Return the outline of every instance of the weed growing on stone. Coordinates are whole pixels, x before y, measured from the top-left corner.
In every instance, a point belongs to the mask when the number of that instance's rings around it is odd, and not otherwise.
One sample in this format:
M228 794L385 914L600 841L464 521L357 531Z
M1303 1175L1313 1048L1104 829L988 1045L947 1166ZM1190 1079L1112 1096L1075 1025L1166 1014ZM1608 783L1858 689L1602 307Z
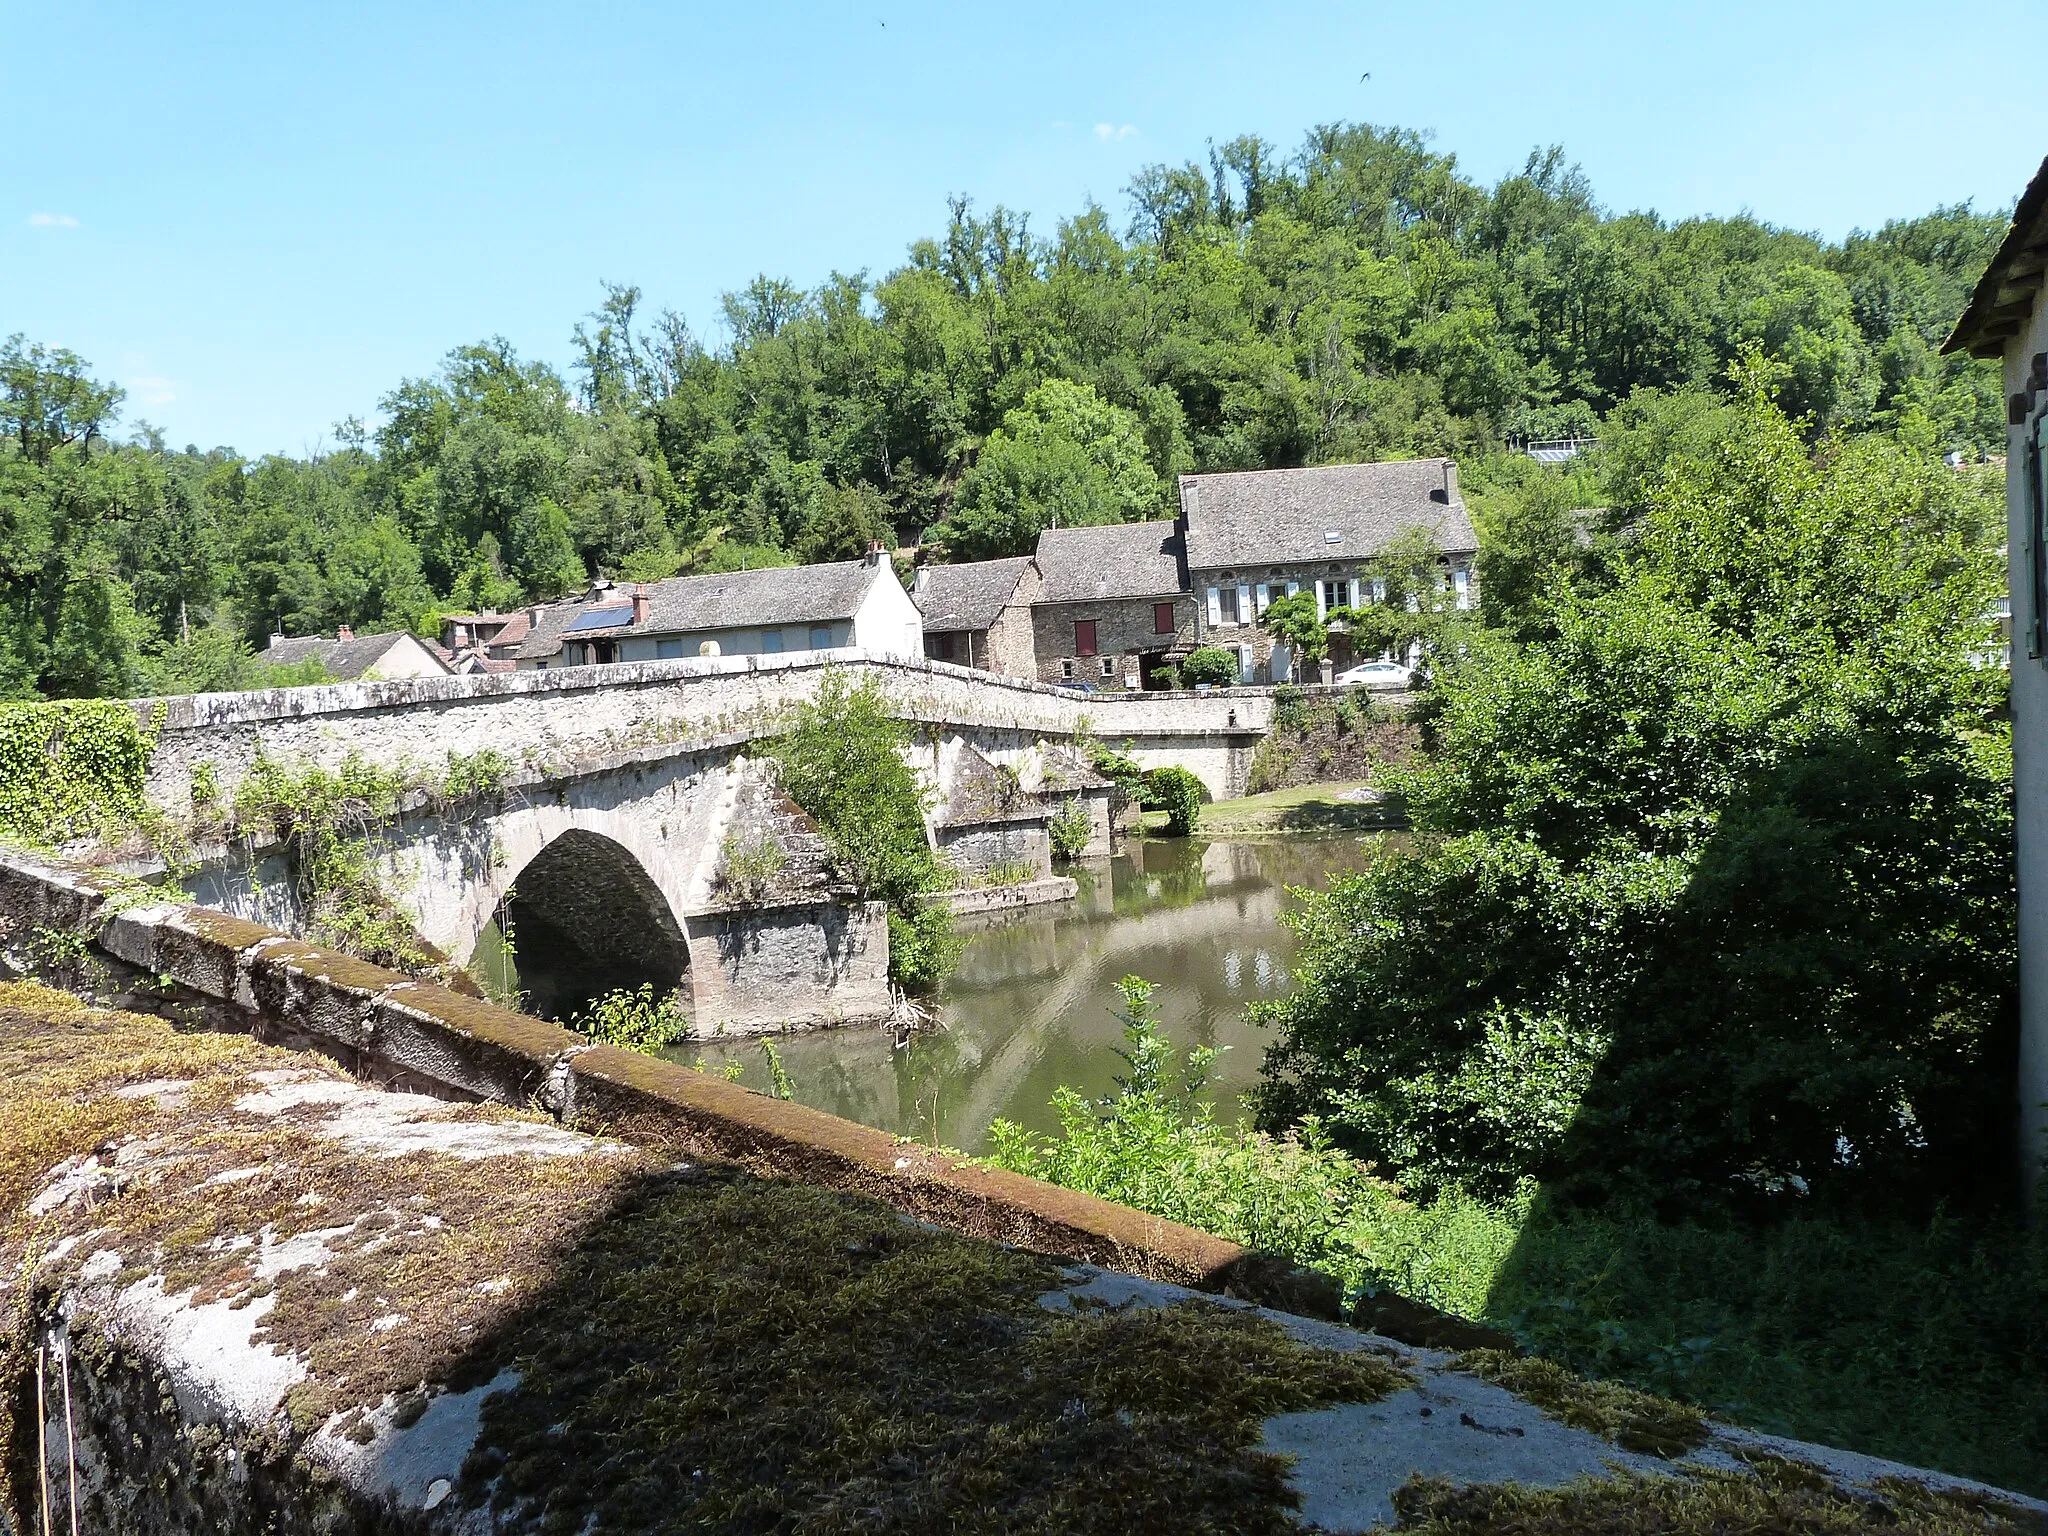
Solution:
M1048 824L1053 855L1062 860L1070 861L1079 857L1087 846L1092 832L1092 824L1087 806L1079 796L1068 798L1055 813Z
M1584 1380L1548 1360L1524 1358L1502 1350L1484 1349L1463 1352L1452 1364L1522 1396L1562 1423L1603 1436L1629 1451L1672 1458L1703 1445L1708 1437L1704 1415L1696 1408L1652 1396L1615 1383Z

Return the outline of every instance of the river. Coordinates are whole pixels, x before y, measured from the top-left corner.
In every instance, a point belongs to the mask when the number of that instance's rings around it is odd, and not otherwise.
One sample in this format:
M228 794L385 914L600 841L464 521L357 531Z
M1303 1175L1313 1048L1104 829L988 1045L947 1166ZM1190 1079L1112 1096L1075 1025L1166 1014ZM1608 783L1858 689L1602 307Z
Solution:
M1332 876L1361 869L1390 844L1389 834L1297 834L1242 840L1136 839L1117 857L1081 869L1079 900L960 924L967 946L940 1002L941 1026L900 1046L889 1031L856 1027L775 1038L797 1101L915 1139L977 1152L985 1150L988 1127L998 1116L1039 1131L1057 1127L1049 1102L1063 1084L1092 1096L1109 1093L1122 1066L1114 982L1129 973L1151 979L1166 1032L1178 1045L1223 1047L1213 1080L1220 1113L1234 1118L1238 1095L1255 1083L1267 1033L1244 1020L1246 1004L1283 995L1291 985L1294 939L1282 918L1290 887L1326 888ZM766 1056L755 1039L690 1043L667 1054L714 1068L735 1061L749 1086L768 1087Z

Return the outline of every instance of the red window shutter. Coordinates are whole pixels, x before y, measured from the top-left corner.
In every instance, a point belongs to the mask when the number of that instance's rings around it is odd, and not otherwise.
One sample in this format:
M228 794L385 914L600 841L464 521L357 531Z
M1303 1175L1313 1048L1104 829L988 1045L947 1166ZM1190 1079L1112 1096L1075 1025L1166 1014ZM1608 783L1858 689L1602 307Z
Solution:
M1174 605L1170 602L1155 604L1154 627L1156 634L1171 634L1175 631L1174 614Z
M1076 654L1083 657L1094 656L1097 650L1096 631L1096 620L1079 620L1074 624Z

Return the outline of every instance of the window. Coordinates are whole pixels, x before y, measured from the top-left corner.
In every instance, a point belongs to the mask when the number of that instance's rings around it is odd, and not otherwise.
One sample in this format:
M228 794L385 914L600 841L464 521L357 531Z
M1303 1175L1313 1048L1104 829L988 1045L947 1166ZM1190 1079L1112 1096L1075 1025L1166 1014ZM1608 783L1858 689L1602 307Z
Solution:
M1456 595L1455 606L1461 610L1470 609L1470 572L1463 568L1459 568L1453 574L1453 578Z
M761 651L765 654L778 654L784 650L784 633L780 627L763 630L761 640Z
M926 651L929 658L944 661L952 661L954 657L956 636L952 631L926 635Z
M1093 656L1097 653L1097 633L1095 620L1077 620L1074 624L1074 641L1075 655L1084 657Z
M1101 676L1106 679L1114 677L1115 673L1115 658L1111 656L1103 656L1100 665Z
M683 641L679 638L665 638L656 641L656 659L678 659L684 655Z
M1348 583L1342 580L1327 580L1321 583L1322 593L1322 604L1325 611L1346 606L1349 600Z
M1071 679L1075 676L1075 666L1072 658L1063 658L1061 662L1062 678Z
M831 648L833 641L832 627L828 625L812 625L809 630L809 647L814 650Z
M1214 590L1216 594L1216 605L1219 614L1218 622L1222 624L1234 625L1240 622L1238 595L1239 589L1234 586L1225 586Z
M1154 604L1154 634L1172 634L1175 630L1174 604L1170 602Z

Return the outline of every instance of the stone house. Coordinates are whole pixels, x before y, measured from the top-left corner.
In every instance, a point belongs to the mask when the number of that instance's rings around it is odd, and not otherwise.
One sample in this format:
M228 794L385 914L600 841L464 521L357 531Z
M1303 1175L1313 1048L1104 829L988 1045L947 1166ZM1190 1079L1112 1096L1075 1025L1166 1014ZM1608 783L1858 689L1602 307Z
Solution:
M1235 651L1243 683L1287 682L1295 669L1284 645L1277 648L1256 621L1275 600L1303 591L1315 593L1318 614L1371 601L1375 591L1370 562L1407 533L1422 528L1436 540L1443 581L1461 608L1476 600L1476 536L1460 494L1453 460L1434 458L1410 461L1184 476L1179 481L1187 579L1194 598L1197 643ZM1332 635L1332 660L1340 669L1354 660L1342 635Z
M1943 350L2001 359L2008 414L2007 498L2010 623L2010 708L2012 720L2020 984L2019 1105L2022 1169L2030 1182L2040 1179L2048 1149L2048 477L2048 303L2042 302L2048 274L2048 160L2017 203L2010 229Z
M359 636L344 624L333 638L272 636L261 660L269 666L293 665L317 658L333 680L348 682L447 675L455 670L430 647L408 632L384 632Z
M922 565L916 569L911 596L922 616L926 657L1018 679L1032 680L1038 677L1031 606L1043 585L1035 559L1024 556L954 565Z
M457 672L495 672L515 670L517 650L528 639L541 608L536 605L506 613L484 612L443 615L439 648Z
M521 669L657 660L705 655L755 655L855 647L880 655L915 657L923 654L923 620L879 546L861 560L680 577L624 588L598 583L582 600L545 607L514 654Z
M1101 690L1133 690L1152 686L1157 669L1183 658L1197 643L1197 613L1187 585L1180 526L1171 520L1129 524L1047 529L1040 534L1036 560L1043 584L1031 611L1038 680L1048 683L1082 685Z

